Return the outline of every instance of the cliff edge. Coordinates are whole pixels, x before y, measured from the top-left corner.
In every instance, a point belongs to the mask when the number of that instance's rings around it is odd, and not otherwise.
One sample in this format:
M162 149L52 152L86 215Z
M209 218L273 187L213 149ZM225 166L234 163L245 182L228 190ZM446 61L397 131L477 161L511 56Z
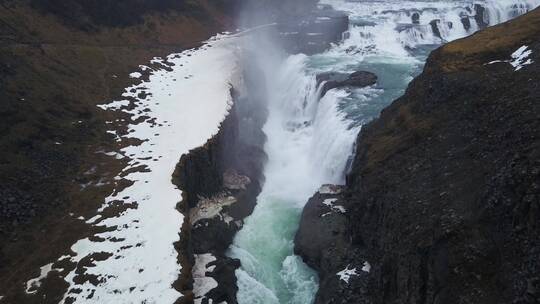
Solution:
M344 190L339 193L318 193L307 203L296 239L296 251L308 264L319 272L321 282L316 303L536 303L540 300L540 142L540 11L538 9L510 22L495 26L439 48L430 55L423 73L410 84L404 95L387 108L358 135L355 159Z

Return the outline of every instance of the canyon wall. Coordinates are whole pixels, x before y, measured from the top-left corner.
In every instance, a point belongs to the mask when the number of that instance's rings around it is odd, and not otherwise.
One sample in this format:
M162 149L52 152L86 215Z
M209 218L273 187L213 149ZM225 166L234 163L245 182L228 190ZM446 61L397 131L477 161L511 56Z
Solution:
M237 286L234 272L240 265L239 261L226 256L226 251L232 243L235 234L242 227L244 218L252 212L263 181L262 170L266 157L263 149L264 139L262 127L266 119L266 112L259 100L253 100L254 95L250 93L250 98L240 96L231 89L235 101L228 115L221 125L218 133L203 146L195 149L182 156L173 176L173 180L183 191L183 201L178 204L178 209L186 216L182 229L180 241L176 246L179 254L179 260L182 265L182 274L177 287L184 295L180 302L189 304L193 299L200 301L206 299L218 302L237 303L236 298ZM253 137L245 132L256 133ZM213 270L206 271L207 266Z
M539 101L540 97L540 9L512 21L486 29L471 36L448 44L436 50L430 55L422 74L410 83L404 95L383 111L378 118L363 128L357 139L355 160L343 191L320 191L306 205L296 239L296 251L308 264L319 272L321 282L316 303L535 303L540 302L540 191ZM345 212L335 212L325 216L328 204L342 207Z

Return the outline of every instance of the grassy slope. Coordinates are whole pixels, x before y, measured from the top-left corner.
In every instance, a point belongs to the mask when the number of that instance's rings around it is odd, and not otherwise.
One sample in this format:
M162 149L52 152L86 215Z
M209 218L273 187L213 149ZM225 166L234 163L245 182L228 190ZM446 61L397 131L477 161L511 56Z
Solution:
M214 5L203 0L190 2L196 10L169 10L151 11L134 22L120 26L90 22L84 27L72 23L63 16L38 9L23 1L0 1L0 241L0 293L5 296L16 290L50 257L65 250L84 228L65 213L72 211L83 214L93 209L112 188L108 186L81 192L80 184L97 178L112 176L121 168L121 162L92 153L99 149L111 150L115 148L112 136L106 134L106 121L117 119L95 106L118 96L131 81L127 74L136 70L139 64L146 64L153 56L161 56L196 45L229 24L229 20ZM18 303L33 303L31 299L17 298ZM92 168L91 174L82 174Z

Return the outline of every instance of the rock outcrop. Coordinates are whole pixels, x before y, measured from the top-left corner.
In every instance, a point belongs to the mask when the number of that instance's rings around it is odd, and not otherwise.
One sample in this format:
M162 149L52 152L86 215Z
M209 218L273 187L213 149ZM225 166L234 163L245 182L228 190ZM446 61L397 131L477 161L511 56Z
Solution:
M383 111L380 117L362 129L357 141L357 151L344 191L335 197L333 204L346 208L345 214L331 214L335 219L324 217L326 195L318 194L312 198L304 210L295 249L320 274L320 286L316 303L536 303L540 300L540 144L538 136L540 130L540 9L509 22L489 28L470 37L450 43L434 51L429 58L422 74L410 84L404 95Z
M350 74L335 72L329 72L318 74L316 77L317 86L323 85L320 92L321 97L325 95L327 91L336 88L348 87L353 88L359 88L368 86L373 85L377 82L377 76L371 72L363 71L358 71Z
M243 96L233 91L234 104L227 117L221 125L218 133L203 146L195 149L182 157L175 171L174 180L183 191L184 200L177 207L187 217L182 230L181 240L177 247L182 265L182 274L176 286L184 294L183 303L212 301L214 303L237 303L236 296L237 291L235 271L240 265L240 261L226 256L226 251L232 243L236 232L242 228L244 218L251 214L256 203L256 198L260 191L263 180L262 171L266 156L263 149L265 138L262 128L267 116L263 88L254 86L246 80ZM244 71L248 80L261 84L257 79L263 75L254 65ZM203 256L207 259L197 258ZM208 270L198 271L203 268Z

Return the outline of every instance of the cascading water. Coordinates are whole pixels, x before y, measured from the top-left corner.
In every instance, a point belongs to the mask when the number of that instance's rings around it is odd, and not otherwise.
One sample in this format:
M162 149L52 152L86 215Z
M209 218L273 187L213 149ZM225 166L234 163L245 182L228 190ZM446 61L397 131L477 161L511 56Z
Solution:
M540 0L466 1L374 1L348 2L341 0L324 0L325 4L350 13L350 28L343 41L324 53L310 56L294 55L282 58L278 64L266 64L265 68L269 116L264 131L268 138L265 147L268 158L264 173L266 180L254 212L246 221L230 249L229 255L241 259L242 267L236 273L238 281L238 302L246 304L269 303L312 303L318 286L316 274L293 254L293 240L302 208L307 200L323 183L342 184L348 161L352 153L354 141L362 125L377 116L382 109L403 92L409 82L420 72L429 51L442 43L466 36L485 26L506 21L540 5ZM317 73L330 71L353 72L360 70L373 72L380 77L376 86L358 89L333 89L320 99L315 77Z

